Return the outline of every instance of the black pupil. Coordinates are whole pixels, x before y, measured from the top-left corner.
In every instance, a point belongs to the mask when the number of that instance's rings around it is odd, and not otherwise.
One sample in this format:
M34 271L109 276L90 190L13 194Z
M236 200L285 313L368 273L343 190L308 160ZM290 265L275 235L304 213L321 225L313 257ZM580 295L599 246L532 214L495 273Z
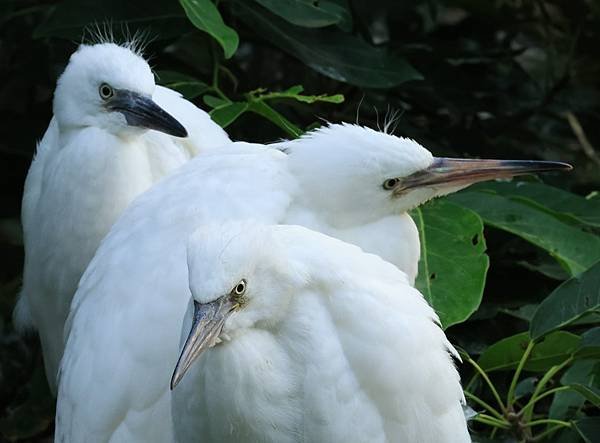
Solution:
M236 288L236 292L238 293L242 293L244 290L244 286L241 282Z
M388 188L390 188L394 186L397 182L397 179L389 179L386 184Z
M107 86L102 86L102 87L101 91L103 96L107 97L110 96L111 92L110 88Z

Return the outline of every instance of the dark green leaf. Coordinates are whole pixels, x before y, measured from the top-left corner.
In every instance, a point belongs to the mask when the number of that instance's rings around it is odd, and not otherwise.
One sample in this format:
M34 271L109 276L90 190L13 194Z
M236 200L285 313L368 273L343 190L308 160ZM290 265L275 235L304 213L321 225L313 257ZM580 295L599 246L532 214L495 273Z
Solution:
M598 311L600 307L600 261L586 271L562 284L551 293L539 306L531 322L530 333L533 338L539 338L551 331L567 326L591 311Z
M212 108L220 108L231 104L233 103L229 101L222 98L207 94L203 96L203 100L205 104Z
M600 417L587 417L574 422L574 424L576 429L579 433L586 443L598 443L598 437L600 434Z
M600 238L577 227L562 221L551 214L533 207L525 203L502 196L486 192L471 191L459 193L450 197L452 201L465 206L475 211L484 219L485 223L512 233L544 249L561 262L571 275L575 275L583 271L600 259Z
M291 122L281 114L265 103L261 101L254 101L249 104L249 110L266 118L281 128L291 137L296 138L302 135L303 131Z
M577 392L572 390L558 392L554 395L549 412L549 418L560 419L568 419L573 417L575 411L583 405L585 398ZM572 384L578 384L593 385L598 374L596 369L595 369L597 362L593 360L577 360L567 369L561 378L560 383L564 386Z
M421 256L419 264L419 274L416 281L416 286L437 312L444 327L464 321L477 309L481 301L489 261L485 251L486 247L481 219L474 212L444 200L435 200L412 211L412 216L419 230L421 241Z
M225 128L232 123L241 115L248 110L248 102L234 102L224 106L214 109L209 113L212 119L222 127Z
M600 390L593 387L581 384L573 384L568 387L576 391L586 398L589 401L597 407L600 407Z
M291 23L295 25L312 28L322 27L347 22L351 22L351 16L347 8L335 1L321 0L317 2L313 0L255 0L260 4L274 13Z
M589 330L582 334L582 338L581 342L580 347L577 352L577 356L581 358L600 358L600 327L596 327Z
M322 74L337 80L365 87L380 88L389 88L410 80L417 80L423 78L413 67L404 60L372 46L353 36L337 31L310 29L297 27L263 10L258 9L249 3L237 0L233 12L250 27L274 44Z
M549 335L542 341L535 345L525 366L525 370L536 371L546 371L551 367L564 361L576 350L580 342L580 337L574 334L562 331L558 331ZM505 370L516 368L530 340L528 332L524 332L501 340L490 346L480 357L478 361L479 365L486 371Z
M164 39L179 35L190 28L184 15L175 2L148 2L140 0L123 1L119 0L65 0L57 5L46 21L36 28L34 35L36 38L53 36L74 39L79 42L87 26L92 33L99 27L102 33L108 33L119 41L128 39L135 30L140 30L155 39ZM108 23L109 25L97 25L100 23Z
M194 26L210 35L217 40L222 47L224 51L225 58L229 58L236 52L239 42L239 38L237 32L225 24L215 4L210 0L179 0L184 9L186 14Z
M580 222L591 226L600 227L600 200L588 199L555 187L540 183L517 181L508 182L488 182L477 185L471 189L492 192L506 197L517 198L521 198L546 208L556 213L567 215Z
M181 93L185 97L190 100L206 92L212 88L205 83L193 77L173 71L157 71L156 74L158 83L164 86L175 90Z

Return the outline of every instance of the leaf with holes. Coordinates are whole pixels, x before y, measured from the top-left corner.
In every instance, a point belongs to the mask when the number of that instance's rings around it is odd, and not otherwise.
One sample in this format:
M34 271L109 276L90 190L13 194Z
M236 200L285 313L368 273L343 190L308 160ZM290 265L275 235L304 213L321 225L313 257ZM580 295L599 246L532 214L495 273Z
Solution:
M437 312L444 327L464 321L477 309L481 301L489 260L485 252L486 246L483 234L483 224L477 213L442 199L438 199L413 210L411 214L417 225L421 240L421 258L419 264L419 273L415 285Z
M547 210L518 200L488 192L469 191L458 193L450 197L451 201L476 211L483 219L485 223L519 236L545 250L562 264L571 275L575 275L583 271L600 259L600 237L586 232L582 228L563 221ZM548 200L553 197L549 193Z

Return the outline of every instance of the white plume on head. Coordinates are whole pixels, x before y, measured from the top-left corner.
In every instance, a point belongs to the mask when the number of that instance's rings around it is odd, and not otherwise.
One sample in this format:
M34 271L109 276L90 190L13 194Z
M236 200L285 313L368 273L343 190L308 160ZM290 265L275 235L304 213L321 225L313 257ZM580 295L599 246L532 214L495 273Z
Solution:
M342 227L344 223L351 225L373 221L388 215L402 212L410 208L398 199L394 199L381 187L386 179L406 176L426 168L433 162L433 156L429 151L413 140L396 136L357 125L343 123L329 125L307 133L299 139L275 144L288 154L290 159L290 167L302 187L306 205L316 209L332 224ZM344 220L339 219L338 214L344 214Z

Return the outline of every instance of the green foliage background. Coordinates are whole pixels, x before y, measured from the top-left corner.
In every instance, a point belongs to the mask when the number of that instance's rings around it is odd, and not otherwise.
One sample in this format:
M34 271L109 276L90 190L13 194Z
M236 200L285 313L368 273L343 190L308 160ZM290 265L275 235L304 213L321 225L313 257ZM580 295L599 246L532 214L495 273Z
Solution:
M20 284L23 256L19 219L22 184L37 141L41 137L52 114L51 102L55 81L79 42L90 39L94 28L109 30L121 41L137 33L147 40L146 50L160 83L176 89L208 111L235 139L264 142L298 135L327 121L345 121L394 130L396 134L414 138L440 156L549 159L571 162L576 168L571 174L481 184L413 211L423 242L418 287L437 310L452 342L460 347L464 362L460 368L473 417L470 424L475 441L518 441L591 442L600 440L600 201L598 197L600 156L594 148L600 145L600 3L596 0L289 0L160 0L149 2L138 0L4 0L0 5L0 295L0 440L44 442L52 437L53 402L46 388L37 339L17 337L11 325L11 313Z

